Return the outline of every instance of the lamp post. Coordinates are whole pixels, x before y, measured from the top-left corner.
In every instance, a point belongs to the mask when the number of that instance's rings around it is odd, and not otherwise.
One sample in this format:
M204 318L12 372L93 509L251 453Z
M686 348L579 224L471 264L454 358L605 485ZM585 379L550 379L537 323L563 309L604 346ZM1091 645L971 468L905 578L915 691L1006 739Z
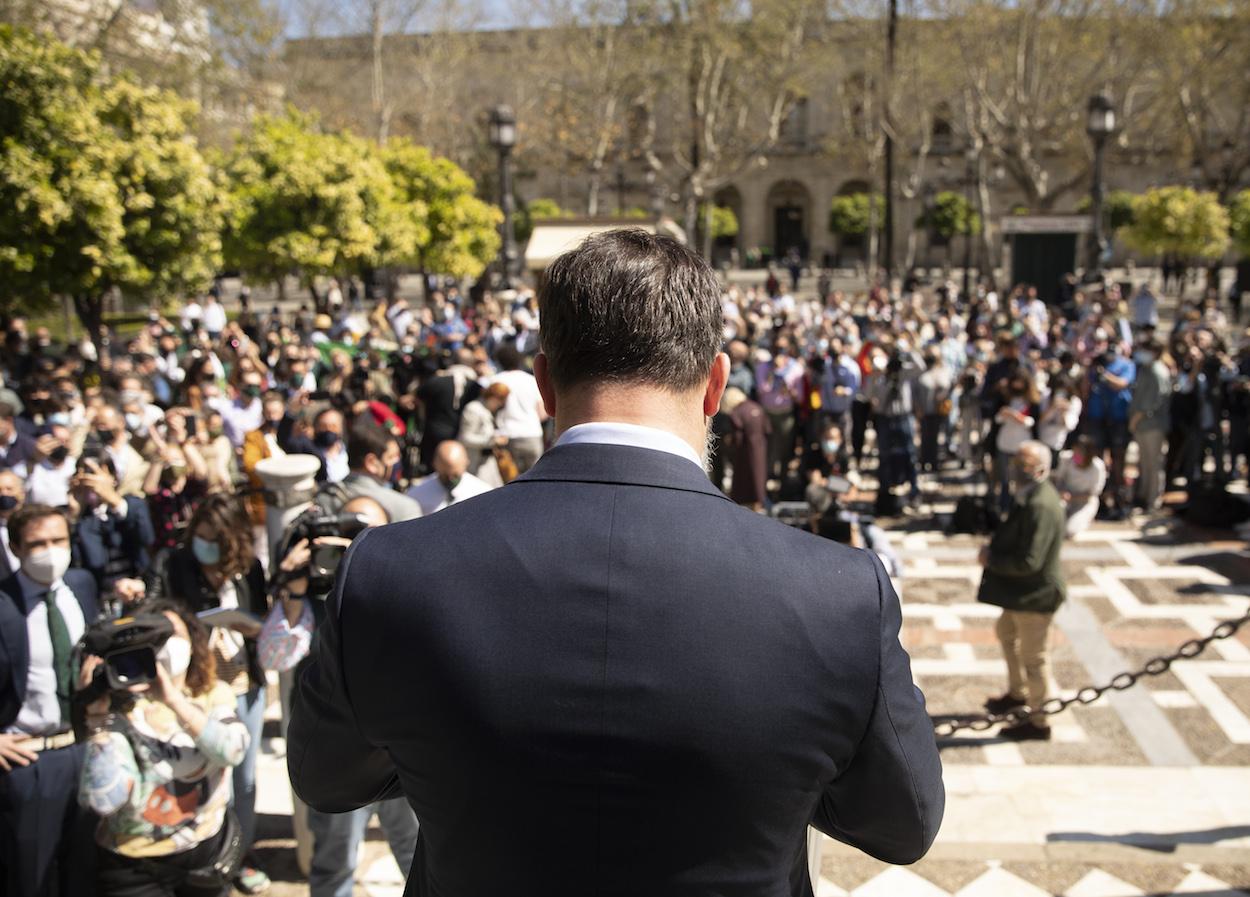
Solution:
M496 148L499 156L500 206L503 212L501 251L502 289L512 289L512 276L517 256L513 226L514 203L511 166L511 152L516 142L516 121L512 109L506 105L501 105L492 110L489 122L489 135L491 145Z
M1095 281L1102 279L1101 265L1106 248L1103 218L1104 185L1103 180L1103 160L1106 141L1116 130L1116 114L1110 98L1103 92L1088 98L1086 131L1094 146L1093 179L1091 189L1091 200L1092 230L1089 250L1091 258L1086 280Z
M965 302L970 302L970 271L972 260L972 223L971 219L973 204L971 196L971 192L975 183L975 168L977 161L977 149L975 143L970 143L965 152L966 163L965 178L965 213L963 233L964 239L964 247L962 289L962 294Z

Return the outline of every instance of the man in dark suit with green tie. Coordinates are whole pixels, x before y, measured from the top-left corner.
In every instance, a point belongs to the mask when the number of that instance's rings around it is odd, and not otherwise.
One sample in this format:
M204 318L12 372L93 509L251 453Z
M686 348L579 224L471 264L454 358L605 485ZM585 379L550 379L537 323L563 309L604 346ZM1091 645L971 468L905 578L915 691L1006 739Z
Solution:
M77 796L84 747L74 743L69 706L76 672L71 661L72 647L98 615L96 583L90 573L70 568L70 527L63 511L42 505L25 505L9 518L10 547L20 562L20 569L0 584L0 892L9 897L92 894L94 887L92 880L94 850L90 814L78 807Z

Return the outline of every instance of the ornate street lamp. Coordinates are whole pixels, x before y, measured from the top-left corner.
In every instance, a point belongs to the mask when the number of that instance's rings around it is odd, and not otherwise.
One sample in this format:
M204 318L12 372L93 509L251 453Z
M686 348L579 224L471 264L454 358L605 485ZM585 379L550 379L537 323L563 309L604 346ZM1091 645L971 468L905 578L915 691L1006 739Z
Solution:
M975 169L978 159L978 150L975 143L970 143L965 152L966 165L965 176L965 186L964 247L962 293L965 303L970 302L970 273L972 261L972 240L971 217L973 202L971 194L972 190L975 185Z
M511 152L516 142L516 120L512 109L506 105L499 105L491 113L489 123L489 140L499 155L500 193L500 206L503 212L501 252L502 286L505 290L513 287L512 279L517 253L512 222L514 207L511 166Z
M1104 231L1103 216L1104 185L1103 180L1103 160L1106 141L1115 133L1117 125L1115 111L1110 98L1103 92L1088 98L1086 131L1094 146L1094 161L1091 200L1092 229L1090 249L1090 262L1087 277L1089 281L1100 281L1102 277L1101 266L1107 247Z

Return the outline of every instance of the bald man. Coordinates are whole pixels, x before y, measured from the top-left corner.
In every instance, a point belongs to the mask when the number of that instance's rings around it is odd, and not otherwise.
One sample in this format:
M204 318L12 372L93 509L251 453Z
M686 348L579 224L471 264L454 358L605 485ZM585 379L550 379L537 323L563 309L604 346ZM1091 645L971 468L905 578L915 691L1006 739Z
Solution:
M434 473L415 481L407 491L407 495L419 503L424 517L448 506L485 493L494 488L483 480L468 472L470 460L467 450L463 444L454 440L440 442L436 449L433 460Z
M10 547L8 521L12 514L25 502L25 491L21 478L11 470L0 471L0 542L3 546L3 551L0 555L0 580L17 572L19 565L18 559Z

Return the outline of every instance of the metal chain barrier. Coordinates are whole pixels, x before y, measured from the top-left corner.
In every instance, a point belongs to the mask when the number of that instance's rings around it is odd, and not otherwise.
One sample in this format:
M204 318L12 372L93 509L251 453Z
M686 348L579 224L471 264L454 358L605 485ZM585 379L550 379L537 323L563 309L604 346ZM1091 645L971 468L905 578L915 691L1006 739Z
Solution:
M1133 672L1122 672L1100 687L1086 686L1067 699L1053 698L1048 700L1036 711L1028 707L1018 707L1002 714L987 714L944 721L935 726L935 735L940 738L949 737L961 730L984 731L999 723L1015 724L1022 722L1037 712L1049 716L1059 713L1075 704L1090 705L1108 691L1123 691L1135 685L1144 677L1160 675L1168 671L1175 661L1193 659L1202 653L1212 642L1233 637L1245 624L1250 623L1250 611L1241 617L1222 622L1207 636L1186 641L1172 653L1153 658Z

